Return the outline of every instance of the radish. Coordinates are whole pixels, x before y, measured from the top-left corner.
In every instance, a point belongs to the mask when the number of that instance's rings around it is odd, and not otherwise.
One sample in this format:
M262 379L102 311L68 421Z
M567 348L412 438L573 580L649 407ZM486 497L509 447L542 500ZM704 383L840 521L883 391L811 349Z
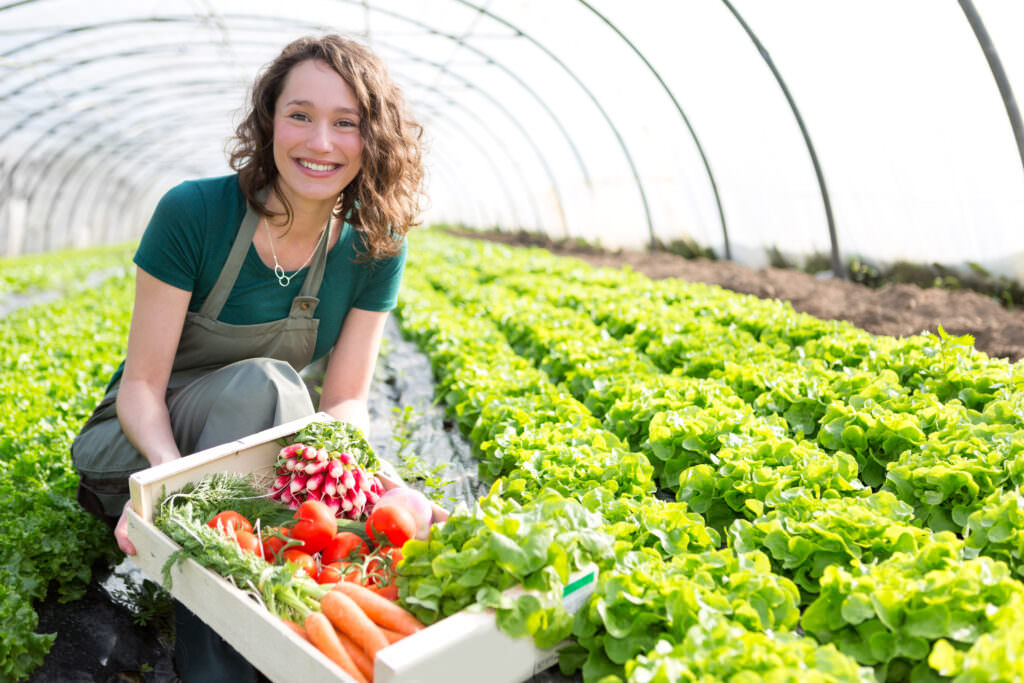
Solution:
M271 497L293 508L310 499L324 501L336 516L357 520L364 518L372 505L383 492L383 487L373 474L362 469L350 454L338 451L330 452L324 448L316 448L301 444L292 444L281 448L275 466L275 476L270 493Z
M412 515L416 523L416 531L415 538L419 540L426 540L429 535L429 531L433 517L433 510L429 499L418 490L403 486L384 491L372 509L393 505L406 508Z

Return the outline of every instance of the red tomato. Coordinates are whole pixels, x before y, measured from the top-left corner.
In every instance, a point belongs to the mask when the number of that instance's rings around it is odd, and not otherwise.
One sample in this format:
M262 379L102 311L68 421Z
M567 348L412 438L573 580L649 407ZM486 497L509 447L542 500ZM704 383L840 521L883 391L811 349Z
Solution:
M321 563L332 563L339 560L354 561L369 553L369 548L360 536L352 532L343 531L337 533L321 552Z
M239 530L234 532L234 538L236 542L242 550L254 554L258 554L259 552L260 544L258 539L253 533L242 530Z
M312 578L318 575L316 560L309 554L297 548L291 548L284 551L283 555L285 562L291 563L297 565L299 571Z
M414 537L416 530L416 523L411 513L403 507L392 505L374 508L366 523L366 534L377 543L400 547L408 540Z
M323 564L319 572L316 577L316 581L321 584L330 583L336 583L345 579L340 562L333 564Z
M209 527L216 529L227 535L232 535L231 532L240 530L252 533L253 529L251 524L244 516L237 512L232 510L227 510L217 514L207 523Z
M288 530L284 528L271 527L264 530L262 547L264 559L269 562L273 562L281 551L282 547L288 542ZM279 538L273 535L274 531L280 534L286 538Z
M383 586L370 586L371 590L391 601L398 601L398 586L394 583Z
M364 579L363 584L372 587L383 587L393 583L395 576L395 561L392 554L397 553L400 559L400 550L389 546L381 546L368 556L364 564Z
M337 520L327 505L317 500L307 500L301 504L295 512L294 517L299 520L291 529L290 537L300 540L304 543L297 547L307 553L311 554L321 551L334 537L337 532Z

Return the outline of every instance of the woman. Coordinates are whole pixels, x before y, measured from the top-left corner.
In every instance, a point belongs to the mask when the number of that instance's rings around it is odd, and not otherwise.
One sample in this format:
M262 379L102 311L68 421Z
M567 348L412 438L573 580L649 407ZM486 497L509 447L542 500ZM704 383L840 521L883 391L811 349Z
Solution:
M408 116L402 95L375 56L358 43L331 35L294 41L260 74L253 86L248 114L237 128L230 160L236 175L185 182L169 191L159 204L136 252L136 295L125 361L112 378L108 392L72 445L73 460L81 476L79 499L85 508L112 524L119 547L130 555L136 551L126 536L127 478L131 473L315 412L299 369L328 354L319 410L368 430L367 397L388 310L393 309L405 261L405 233L414 224L422 179L420 126ZM239 680L233 671L210 671L210 653L199 656L206 679Z

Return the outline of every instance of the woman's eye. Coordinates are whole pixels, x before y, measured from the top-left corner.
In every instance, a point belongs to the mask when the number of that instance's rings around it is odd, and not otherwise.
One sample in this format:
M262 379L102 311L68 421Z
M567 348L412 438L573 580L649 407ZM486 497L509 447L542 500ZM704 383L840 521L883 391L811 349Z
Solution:
M305 121L309 120L306 114L300 112L296 112L289 115L288 117L296 120Z
M347 120L341 120L336 123L337 126L342 127L356 127L357 125L355 122Z

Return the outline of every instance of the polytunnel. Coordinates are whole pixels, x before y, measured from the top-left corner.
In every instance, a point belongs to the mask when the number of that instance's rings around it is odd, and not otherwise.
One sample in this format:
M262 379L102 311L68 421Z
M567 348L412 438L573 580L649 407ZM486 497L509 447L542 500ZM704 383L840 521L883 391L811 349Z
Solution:
M0 0L0 681L270 680L380 683L828 680L836 682L1024 680L1024 3L1019 0ZM423 130L421 225L406 240L422 169L388 82L347 42L327 59L301 57L268 91L277 98L246 151L273 159L248 163L233 177L229 160L251 86L284 47L301 36L339 34L368 46L385 64Z
M1011 0L826 3L810 1L690 0L675 2L425 0L420 2L323 0L287 4L263 2L78 2L71 0L21 0L0 5L0 250L9 255L136 239L161 193L183 179L227 172L224 148L252 77L287 41L302 34L336 32L359 38L383 56L426 130L428 179L424 222L544 233L554 238L639 249L682 241L749 265L764 265L775 252L796 263L823 256L842 273L852 257L880 264L902 261L976 266L1010 278L1024 275L1024 135L1014 93L1024 90L1023 6Z

